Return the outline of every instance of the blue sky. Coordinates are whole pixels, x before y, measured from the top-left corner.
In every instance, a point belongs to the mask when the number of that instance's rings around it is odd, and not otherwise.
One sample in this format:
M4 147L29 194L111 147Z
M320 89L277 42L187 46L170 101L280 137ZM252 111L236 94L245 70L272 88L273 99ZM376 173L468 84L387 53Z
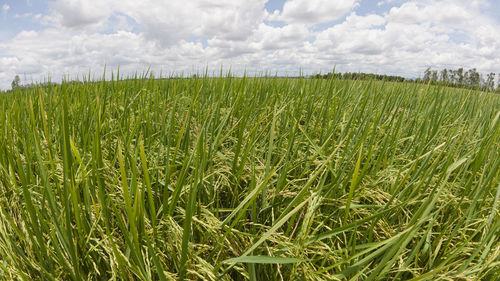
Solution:
M142 0L58 0L46 1L24 0L0 0L0 89L7 89L15 75L20 75L25 82L42 81L49 76L56 81L65 75L76 78L89 72L98 73L105 67L115 70L119 65L121 73L132 73L151 67L155 72L172 73L188 73L208 69L230 68L236 73L245 71L252 73L273 72L283 75L294 75L300 70L309 74L329 71L334 67L341 71L359 71L385 73L417 78L428 67L436 68L473 67L484 73L500 72L500 5L497 0L408 0L257 0L253 1L239 0L172 0L166 1Z
M1 34L0 41L5 41L13 37L23 30L39 30L44 27L38 22L33 19L33 15L40 14L40 15L48 13L49 9L47 1L36 1L16 0L4 1L1 2L2 7L1 24L2 26L0 30ZM9 8L5 11L5 7Z

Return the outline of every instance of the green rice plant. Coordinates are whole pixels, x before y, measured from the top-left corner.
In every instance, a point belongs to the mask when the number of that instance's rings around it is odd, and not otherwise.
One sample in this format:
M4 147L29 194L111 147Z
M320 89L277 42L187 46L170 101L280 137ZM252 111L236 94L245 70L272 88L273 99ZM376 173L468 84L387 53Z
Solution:
M70 82L14 91L0 95L0 280L499 280L500 274L500 96L476 91L418 84L326 79L259 77L208 76L156 78L147 72L127 78L95 81Z

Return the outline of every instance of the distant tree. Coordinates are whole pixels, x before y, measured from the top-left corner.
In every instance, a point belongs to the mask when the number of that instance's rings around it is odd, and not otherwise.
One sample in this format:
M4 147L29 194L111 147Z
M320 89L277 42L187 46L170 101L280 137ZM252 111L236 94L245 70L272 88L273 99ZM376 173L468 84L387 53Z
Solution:
M437 70L433 70L431 73L431 81L437 81L438 79L438 74Z
M441 72L441 78L440 78L442 82L448 82L449 80L448 73L447 69L443 69Z
M464 75L463 68L459 68L456 73L457 77L458 83L464 83Z
M486 80L485 85L488 91L494 91L495 87L495 73L489 73L487 76Z
M481 78L479 73L477 72L476 68L472 68L474 69L468 70L471 72L470 77L470 84L475 86L479 86L481 82Z
M455 82L454 75L454 70L450 69L447 70L448 76L448 78L450 83L454 83Z
M20 79L19 75L16 75L14 79L11 84L11 86L13 90L19 87L20 85Z
M470 70L465 72L464 77L464 81L462 81L466 84L472 84L472 82L473 74L472 69Z
M463 83L470 85L474 85L475 83L475 73L476 73L475 69L469 69L469 70L465 72L464 76Z
M479 85L482 91L486 91L487 90L486 87L486 82L484 77L483 74L478 74L479 76Z
M424 75L423 80L424 82L428 82L431 78L431 76L432 72L430 67L429 67L424 71Z

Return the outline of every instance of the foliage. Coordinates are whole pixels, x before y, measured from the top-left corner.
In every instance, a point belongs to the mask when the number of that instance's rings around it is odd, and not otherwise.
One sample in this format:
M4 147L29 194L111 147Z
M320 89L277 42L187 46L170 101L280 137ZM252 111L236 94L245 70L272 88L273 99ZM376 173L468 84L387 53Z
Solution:
M321 74L312 75L312 78L317 78L328 79L332 78L339 79L364 80L374 80L385 81L422 83L434 85L441 85L449 87L495 92L495 73L490 73L486 75L486 79L473 68L466 71L462 68L456 70L450 69L444 69L439 72L428 67L424 72L424 78L409 79L399 76L394 76L382 74L362 73L363 72L354 73L347 72L343 74L334 72L321 75ZM499 80L497 84L497 88L500 87L500 73L499 75Z
M332 72L334 73L329 73L321 75L322 74L317 74L312 76L312 78L316 78L329 79L333 78L338 79L364 80L374 80L385 81L402 82L406 80L404 77L381 74L364 73L358 72L360 73L355 73L347 72L343 74L341 73Z
M462 68L456 70L450 69L444 69L439 72L436 70L432 70L428 67L424 73L423 81L424 83L439 84L451 87L457 87L462 88L475 89L492 92L495 91L495 73L490 73L486 75L486 79L479 73L477 71L475 67L466 71Z
M13 90L19 87L20 85L20 77L17 75L16 75L11 84L11 86Z
M500 97L472 91L412 83L386 83L331 79L228 78L160 79L135 78L121 81L68 83L15 91L0 96L0 279L9 280L331 280L498 280L500 269L500 179Z

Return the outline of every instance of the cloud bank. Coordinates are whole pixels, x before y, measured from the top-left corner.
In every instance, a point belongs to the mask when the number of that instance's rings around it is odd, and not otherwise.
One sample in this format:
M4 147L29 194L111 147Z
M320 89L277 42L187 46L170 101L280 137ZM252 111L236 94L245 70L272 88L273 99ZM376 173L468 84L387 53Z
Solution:
M481 72L500 72L500 22L482 13L491 3L486 1L442 0L407 1L377 12L367 13L361 11L365 2L353 0L287 0L281 10L267 11L265 0L246 1L240 0L223 0L219 1L199 0L186 1L176 0L163 1L101 0L56 0L48 3L47 14L33 16L33 20L41 27L36 30L23 30L12 38L0 41L0 89L7 89L16 74L39 82L49 75L56 80L65 75L76 78L93 70L98 75L104 68L115 69L119 66L121 73L140 72L149 67L157 72L172 73L204 71L206 67L214 71L223 66L235 72L260 73L267 71L284 75L295 75L300 70L307 73L327 72L332 70L374 72L418 77L428 65L437 68L476 67ZM9 13L9 7L4 5L2 12ZM382 6L395 1L383 1Z

